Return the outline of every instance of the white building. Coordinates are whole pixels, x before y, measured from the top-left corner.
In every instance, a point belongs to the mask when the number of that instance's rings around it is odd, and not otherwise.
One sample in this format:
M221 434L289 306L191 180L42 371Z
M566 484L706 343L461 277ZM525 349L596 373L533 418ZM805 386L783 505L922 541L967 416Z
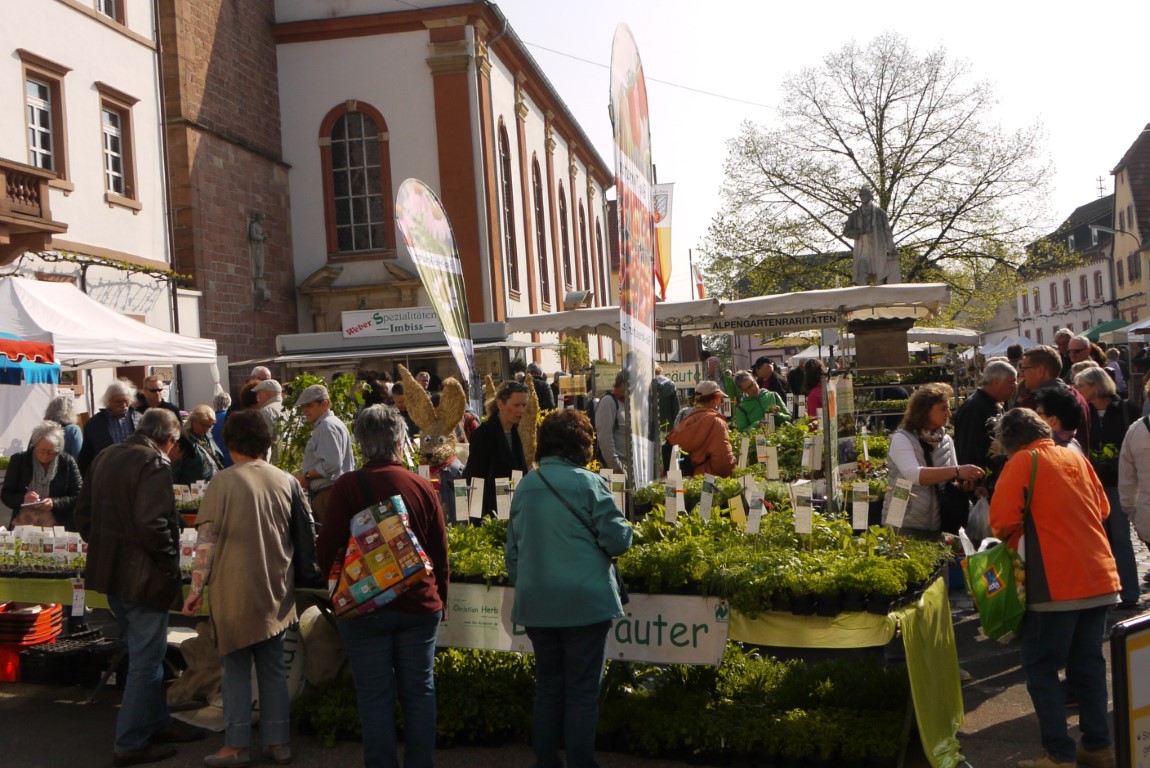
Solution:
M151 0L24 0L5 4L0 36L4 64L0 66L0 130L0 174L5 180L6 197L0 201L0 262L4 274L74 282L97 301L158 328L198 336L198 309L194 293L173 291L172 282L106 264L113 262L147 270L170 271L165 162L161 128L161 90L154 6ZM114 374L141 381L146 371L122 368L97 371L91 385L99 393ZM82 266L69 255L100 260L104 265ZM196 395L210 397L210 390Z
M612 304L604 191L614 183L610 170L495 5L425 2L396 11L397 4L376 0L276 0L276 35L284 157L289 166L294 264L300 288L300 331L338 331L341 311L429 305L412 262L395 230L393 208L395 192L406 178L420 179L438 194L451 220L466 279L470 320L477 323L564 309L581 300L590 307ZM547 345L558 341L557 334L519 334L526 358L554 371L559 359ZM591 357L613 358L611 341L590 337ZM496 372L494 360L479 358L480 372ZM439 374L452 372L445 361Z

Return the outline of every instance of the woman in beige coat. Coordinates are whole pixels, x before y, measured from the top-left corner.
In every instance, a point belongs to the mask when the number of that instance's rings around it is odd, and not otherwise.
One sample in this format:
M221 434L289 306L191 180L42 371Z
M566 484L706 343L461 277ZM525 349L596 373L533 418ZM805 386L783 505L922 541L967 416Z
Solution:
M223 697L225 724L225 747L204 759L205 766L241 768L250 765L251 713L251 670L254 662L259 690L262 754L280 765L290 763L290 706L283 649L284 632L296 619L291 563L294 552L290 529L294 478L264 460L272 440L266 421L257 411L240 411L227 418L222 435L235 464L214 476L205 494L196 521L198 541L191 591L184 604L184 615L194 616L201 605L204 586L211 585L211 619L223 668Z

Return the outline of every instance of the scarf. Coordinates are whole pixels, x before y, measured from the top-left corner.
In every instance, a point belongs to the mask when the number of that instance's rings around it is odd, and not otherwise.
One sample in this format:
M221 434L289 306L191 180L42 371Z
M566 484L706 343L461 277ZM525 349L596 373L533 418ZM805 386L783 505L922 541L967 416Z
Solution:
M940 445L946 434L945 428L941 428L933 431L920 430L917 436L923 443L930 446L932 450Z
M28 488L29 491L37 493L41 499L50 498L49 487L56 474L59 462L59 454L45 467L33 454L32 460L33 476Z

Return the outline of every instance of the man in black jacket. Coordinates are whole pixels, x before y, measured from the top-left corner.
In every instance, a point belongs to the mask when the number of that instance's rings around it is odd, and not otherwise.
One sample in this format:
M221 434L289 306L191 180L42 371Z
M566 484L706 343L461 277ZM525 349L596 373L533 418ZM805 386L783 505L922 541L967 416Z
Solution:
M982 374L979 389L957 409L952 418L954 423L954 444L958 464L972 464L988 469L992 466L989 452L992 441L991 431L986 422L1002 413L1002 406L1011 396L1015 390L1017 373L1010 364L1000 360L988 363Z
M776 374L773 362L770 358L764 355L755 360L751 371L755 377L760 388L775 392L785 402L787 396L791 391L786 381Z
M151 408L141 419L138 429L125 440L104 450L92 463L74 512L78 530L88 545L85 587L106 594L128 650L129 666L121 707L117 719L113 758L115 767L154 762L172 756L176 750L167 744L203 738L203 732L178 725L170 718L162 688L169 611L180 607L182 595L179 561L179 525L172 489L172 475L168 456L180 435L180 423L170 411Z
M555 408L556 404L551 387L547 384L545 375L540 366L536 363L532 363L527 366L527 372L530 376L539 404L539 411L551 410Z
M142 417L142 413L131 408L137 394L134 387L129 381L117 380L108 386L102 399L103 409L89 420L83 431L83 442L77 462L82 475L87 476L88 470L95 456L109 446L122 442L136 430Z

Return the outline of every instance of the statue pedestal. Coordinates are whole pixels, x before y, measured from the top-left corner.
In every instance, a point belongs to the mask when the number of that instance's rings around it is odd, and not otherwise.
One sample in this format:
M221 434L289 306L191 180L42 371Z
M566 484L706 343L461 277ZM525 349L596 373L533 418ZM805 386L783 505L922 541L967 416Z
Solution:
M909 366L909 354L907 344L907 332L914 324L914 318L892 319L857 320L848 322L847 329L854 337L855 359L856 366L859 370L872 369L903 369Z

